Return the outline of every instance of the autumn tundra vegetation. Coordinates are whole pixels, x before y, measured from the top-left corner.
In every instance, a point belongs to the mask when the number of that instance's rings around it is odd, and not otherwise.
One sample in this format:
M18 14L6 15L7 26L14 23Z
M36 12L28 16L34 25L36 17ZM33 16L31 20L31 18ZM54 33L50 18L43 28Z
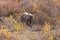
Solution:
M0 0L0 40L60 40L60 30L59 32L60 28L60 0Z

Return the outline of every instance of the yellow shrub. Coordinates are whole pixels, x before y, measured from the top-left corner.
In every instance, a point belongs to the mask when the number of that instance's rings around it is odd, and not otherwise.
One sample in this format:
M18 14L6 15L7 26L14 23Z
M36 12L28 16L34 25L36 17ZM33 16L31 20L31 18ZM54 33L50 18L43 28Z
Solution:
M14 29L18 31L18 30L22 30L24 28L20 25L14 25Z
M13 20L13 24L11 24L15 26L13 26L13 30L18 30L16 31L24 29L23 28L23 26L17 22L18 21L14 19L13 16L9 15L11 16L8 18L12 19L11 23ZM7 17L4 19L7 21L9 21ZM9 24L10 24L10 23L9 22Z
M53 34L51 32L50 35L48 38L48 40L53 40Z
M22 28L24 27L15 20L14 21L14 30L18 30L16 31L20 30L24 29Z
M45 26L44 24L43 28L45 31L49 31L50 29L50 24L46 22L45 21Z
M8 38L10 38L11 34L7 29L3 29L3 34Z
M6 18L5 16L5 20L8 20L7 16Z

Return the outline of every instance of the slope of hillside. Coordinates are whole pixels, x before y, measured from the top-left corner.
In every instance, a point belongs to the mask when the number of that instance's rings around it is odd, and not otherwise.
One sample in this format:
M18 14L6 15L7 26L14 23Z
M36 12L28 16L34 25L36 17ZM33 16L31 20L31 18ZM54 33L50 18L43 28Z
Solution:
M0 0L0 40L60 40L60 1L58 0ZM34 21L33 19L31 26L32 24L32 28L31 28L24 23L21 22L21 16L24 11L25 13L25 11L33 14L34 16Z

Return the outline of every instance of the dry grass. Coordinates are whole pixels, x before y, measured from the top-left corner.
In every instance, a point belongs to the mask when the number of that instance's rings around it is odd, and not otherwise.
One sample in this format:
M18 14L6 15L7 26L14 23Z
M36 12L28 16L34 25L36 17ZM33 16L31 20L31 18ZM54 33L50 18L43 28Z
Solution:
M3 21L0 21L0 40L60 40L60 26L59 28L60 24L60 10L59 12L60 8L60 1L58 0L0 0L0 17L7 16L5 17L4 17ZM35 22L33 22L33 26L34 27L30 28L26 25L21 23L20 20L20 15L23 14L21 13L25 11L29 12L33 14L35 18L34 19ZM44 24L42 27L41 24L38 23L41 23L44 22ZM37 30L38 31L35 30L36 28ZM11 16L8 16L9 15Z
M29 28L25 28L26 26L23 26L22 24L20 24L13 18L13 16L7 17L4 20L6 22L5 25L2 25L0 29L0 36L1 37L0 40L53 40L53 34L51 33L51 31L50 31L50 24L46 22L45 22L45 24L41 31L30 31L31 29L29 30ZM9 28L9 27L11 27L10 25L13 25L12 28ZM11 21L9 19L11 19ZM6 24L7 22L8 24ZM9 24L11 24L9 25ZM10 22L9 21L10 21ZM13 23L13 24L12 24ZM8 25L8 26L7 25ZM8 27L8 28L7 27ZM9 28L9 29L8 28ZM49 34L48 34L49 33Z

